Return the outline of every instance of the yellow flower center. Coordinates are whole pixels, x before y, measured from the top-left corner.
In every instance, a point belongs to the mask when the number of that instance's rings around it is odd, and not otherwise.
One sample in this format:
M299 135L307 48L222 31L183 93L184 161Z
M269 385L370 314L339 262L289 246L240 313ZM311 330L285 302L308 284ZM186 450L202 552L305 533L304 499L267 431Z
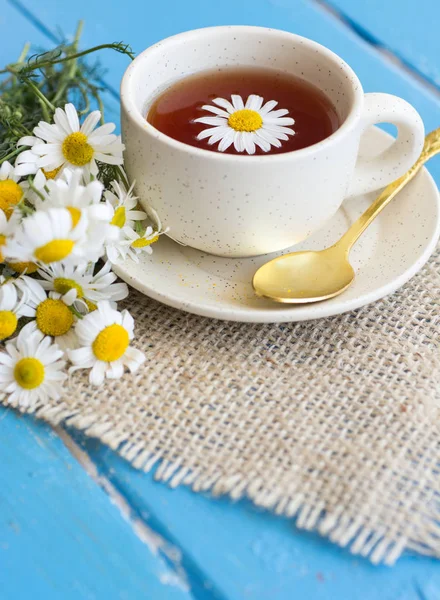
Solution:
M88 308L89 312L92 312L97 309L97 305L91 301L87 299L85 299L85 302Z
M37 271L38 267L35 263L31 262L16 262L12 263L7 263L10 268L17 273L22 273L26 272L26 274L31 274Z
M46 335L53 336L58 336L63 335L69 331L73 324L73 315L69 308L65 305L63 301L59 299L48 298L39 304L36 311L36 322L40 331Z
M0 237L0 263L3 263L4 261L4 256L2 252L1 247L6 244L6 236L5 236L1 234Z
M47 171L44 169L42 169L42 171L45 176L47 180L54 179L56 179L55 178L61 169L61 166L57 168L49 171Z
M0 208L4 211L7 218L9 218L13 211L14 206L19 203L23 196L23 191L20 185L9 179L0 182Z
M125 225L126 221L126 211L124 206L119 206L115 211L112 219L110 223L111 224L121 228Z
M159 237L159 235L157 235L150 239L140 238L132 242L131 246L134 248L142 248L150 245L158 241Z
M78 223L81 217L81 212L78 208L69 206L67 209L69 212L71 216L72 220L72 229L74 229Z
M247 109L241 109L231 114L228 119L228 125L236 131L245 132L252 132L256 130L260 129L263 123L263 119L259 113L253 110Z
M76 289L77 293L77 298L82 298L84 294L82 287L78 283L71 279L58 277L54 279L54 287L55 291L62 295L66 294L68 292L72 289Z
M23 358L16 363L14 370L14 377L19 386L25 389L34 389L38 387L43 383L45 375L45 369L43 363L39 360L35 358Z
M97 359L106 362L110 362L118 360L125 352L129 344L129 337L128 333L124 327L118 324L113 324L105 328L98 334L93 343L92 348Z
M75 132L68 135L64 140L62 144L62 153L68 162L76 166L84 166L92 160L94 153L92 146L88 142L88 137L83 133L79 132Z
M55 239L42 246L36 248L34 253L37 260L47 264L60 261L66 258L72 251L74 246L74 241L67 239Z
M8 337L12 335L15 331L17 327L18 320L16 315L11 311L0 311L0 340L3 340Z

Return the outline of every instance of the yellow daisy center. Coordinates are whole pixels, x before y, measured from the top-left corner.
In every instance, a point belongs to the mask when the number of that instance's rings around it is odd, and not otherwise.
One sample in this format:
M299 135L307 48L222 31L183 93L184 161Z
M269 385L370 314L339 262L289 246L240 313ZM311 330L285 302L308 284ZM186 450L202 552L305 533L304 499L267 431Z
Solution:
M69 331L73 324L73 314L64 302L59 299L48 298L39 304L36 311L36 322L40 331L46 335L53 336L58 336L63 335Z
M72 251L74 246L74 241L67 239L55 239L42 246L36 248L34 253L37 260L47 264L60 261L66 258Z
M118 360L125 352L129 344L129 336L127 330L122 325L114 324L103 329L96 337L92 345L93 352L98 360L109 362Z
M112 219L110 223L111 224L121 228L125 225L126 221L126 211L124 206L119 206L115 211Z
M70 206L66 208L69 212L71 216L72 220L72 229L74 229L78 223L81 217L81 212L78 208Z
M64 140L62 144L62 152L66 160L70 163L76 166L84 166L92 160L94 153L92 146L88 142L88 137L83 133L79 132L75 132L68 135Z
M85 302L88 308L89 312L92 312L97 309L97 305L91 301L87 299L84 299Z
M17 327L18 320L16 315L11 311L0 311L0 340L3 340L8 337L12 335L15 331Z
M260 129L263 123L263 120L260 114L256 111L248 109L241 109L231 114L228 119L228 125L236 131L245 132L252 132Z
M13 211L14 206L19 203L23 196L23 191L20 185L9 179L0 182L0 208L4 211L7 218L9 218Z
M35 263L31 262L16 262L12 263L7 263L10 268L17 273L22 273L26 272L26 274L31 274L37 271L38 267Z
M150 239L140 238L132 242L131 246L134 248L142 248L150 245L158 241L159 237L159 235L157 235Z
M6 236L0 234L0 263L3 263L4 261L4 256L2 252L1 247L6 244Z
M35 358L23 358L16 363L14 370L14 377L19 386L25 389L34 389L38 387L43 383L45 375L45 369L43 363L39 360Z
M78 298L82 298L84 295L83 288L75 281L71 279L58 277L54 279L54 287L55 291L62 295L66 294L68 292L72 289L76 289Z
M57 168L49 171L47 171L44 169L42 169L42 171L45 176L47 180L54 179L56 179L55 178L61 169L61 166Z

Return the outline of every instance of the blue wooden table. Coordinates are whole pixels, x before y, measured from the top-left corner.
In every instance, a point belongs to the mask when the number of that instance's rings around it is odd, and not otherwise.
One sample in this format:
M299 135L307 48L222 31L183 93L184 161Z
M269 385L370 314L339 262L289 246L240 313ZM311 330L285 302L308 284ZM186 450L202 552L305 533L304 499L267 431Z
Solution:
M172 490L154 481L154 474L138 473L117 455L94 440L62 428L55 431L29 417L23 417L10 410L0 408L0 600L57 599L142 600L440 600L440 563L423 557L405 555L394 568L376 567L314 535L296 530L292 522L258 510L248 503L213 500L184 488ZM225 0L217 2L197 0L128 0L119 3L100 0L0 0L1 64L15 60L26 40L47 48L59 39L59 30L72 35L78 18L86 19L83 46L124 39L138 52L159 39L187 29L216 24L253 24L285 29L316 39L341 55L357 71L367 91L385 91L403 96L417 107L429 129L440 125L440 6L438 0ZM109 52L101 57L107 70L107 119L118 119L118 87L127 59ZM433 162L431 171L440 183L440 162Z

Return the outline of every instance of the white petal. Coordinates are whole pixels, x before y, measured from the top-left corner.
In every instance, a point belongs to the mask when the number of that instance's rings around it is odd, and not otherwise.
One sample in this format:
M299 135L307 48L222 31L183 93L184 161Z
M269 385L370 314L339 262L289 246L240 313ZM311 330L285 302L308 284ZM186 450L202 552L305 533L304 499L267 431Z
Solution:
M90 113L84 121L81 127L80 131L87 136L89 136L95 128L99 121L101 117L101 111L97 110Z
M197 135L197 139L200 140L210 137L214 135L217 135L217 133L221 133L220 137L221 137L226 134L229 129L231 129L226 126L220 126L216 127L213 127L206 129L202 131Z
M69 103L65 105L65 112L72 132L78 132L80 129L80 127L78 115L76 109L72 103Z
M222 117L200 117L202 118L195 119L194 122L196 123L200 123L208 125L217 126L222 126L226 125L227 121Z
M234 108L232 104L227 100L222 98L217 98L212 101L212 102L217 105L223 108L227 111L228 114L232 114L234 112Z
M248 98L246 102L245 108L250 110L259 111L263 103L263 98L260 96L253 94L248 97Z
M210 105L203 105L201 110L205 110L213 113L219 116L225 117L226 119L229 118L229 114L226 110Z
M235 131L231 128L227 128L226 132L223 136L219 144L218 149L219 151L223 152L228 148L230 147L234 140Z
M278 102L274 100L270 100L272 101L268 101L259 111L261 116L263 116L267 114L276 106L277 106Z
M234 94L231 96L232 104L235 110L242 110L244 107L244 103L242 98L240 95L236 95Z
M104 382L106 367L106 363L101 361L97 361L93 367L89 375L89 380L92 385L100 385Z
M255 144L253 140L253 139L256 135L252 132L243 132L242 134L242 138L245 149L246 152L250 155L255 154L255 149L256 151Z

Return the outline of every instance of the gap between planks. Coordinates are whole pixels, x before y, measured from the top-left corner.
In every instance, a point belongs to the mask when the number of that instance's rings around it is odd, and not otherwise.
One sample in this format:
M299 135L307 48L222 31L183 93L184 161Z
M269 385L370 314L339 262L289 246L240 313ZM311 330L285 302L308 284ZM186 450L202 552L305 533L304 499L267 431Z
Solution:
M161 536L150 528L139 518L134 515L131 506L109 479L100 474L95 464L89 456L61 426L54 426L53 430L64 444L66 448L84 469L94 482L106 493L110 500L117 508L120 514L130 526L134 534L150 551L155 556L162 555L171 567L166 573L160 575L160 581L165 585L173 585L188 593L190 589L187 576L181 564L181 552L177 547L173 546Z
M440 89L422 74L417 69L414 65L404 60L385 46L381 40L365 30L362 27L340 10L336 8L326 0L308 0L311 4L316 6L326 13L341 24L353 34L364 42L376 52L381 55L385 62L398 68L415 81L440 100Z

